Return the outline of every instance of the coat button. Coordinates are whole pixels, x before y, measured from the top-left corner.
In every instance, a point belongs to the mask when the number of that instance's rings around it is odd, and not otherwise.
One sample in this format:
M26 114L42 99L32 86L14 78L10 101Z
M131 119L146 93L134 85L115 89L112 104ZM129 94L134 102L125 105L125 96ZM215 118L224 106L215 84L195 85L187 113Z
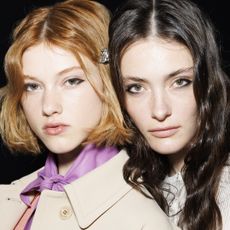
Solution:
M60 218L64 220L69 219L71 217L72 213L72 209L69 207L62 207L60 211Z

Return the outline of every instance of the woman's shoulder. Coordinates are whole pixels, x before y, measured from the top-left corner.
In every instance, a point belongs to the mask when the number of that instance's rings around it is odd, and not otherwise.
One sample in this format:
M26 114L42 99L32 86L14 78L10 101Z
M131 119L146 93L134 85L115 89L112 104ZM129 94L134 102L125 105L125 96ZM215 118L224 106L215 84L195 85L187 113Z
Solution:
M132 189L124 197L123 205L122 209L124 213L129 213L129 214L127 221L129 221L128 219L131 219L130 223L134 223L137 227L139 223L140 224L142 225L142 230L155 229L158 225L159 229L169 230L178 229L173 223L171 223L168 217L163 211L154 199L149 198L144 195L140 192L134 189Z
M221 213L222 216L223 230L227 230L230 229L230 198L229 200L230 194L230 162L228 161L226 166L223 169L220 181L219 186L217 197L217 200Z
M223 168L219 184L218 194L218 198L219 202L225 202L227 198L228 200L230 196L230 162L229 160L224 168Z

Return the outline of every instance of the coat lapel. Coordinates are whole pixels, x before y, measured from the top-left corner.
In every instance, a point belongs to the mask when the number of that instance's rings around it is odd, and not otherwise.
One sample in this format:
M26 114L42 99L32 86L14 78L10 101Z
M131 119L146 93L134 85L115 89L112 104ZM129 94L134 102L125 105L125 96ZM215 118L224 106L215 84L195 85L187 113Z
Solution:
M22 215L25 211L27 207L22 201L21 202L20 195L21 191L25 188L25 186L37 177L37 171L35 172L9 184L10 185L0 185L0 217L1 215L0 228L2 230L6 230L13 229L18 222Z
M81 228L86 228L90 225L100 216L109 209L127 193L132 189L123 179L123 167L128 158L127 153L123 150L117 154L117 155L107 162L101 166L90 172L83 177L70 184L65 186L65 190L70 201L73 209L75 213Z
M0 188L0 214L1 218L0 225L0 229L6 230L9 229L13 229L24 212L26 210L27 206L21 201L19 196L20 192L20 187L16 186L8 185L1 185Z
M71 204L79 225L82 229L89 227L98 217L102 215L132 189L123 179L123 167L128 158L126 151L122 150L110 160L72 183L65 186L65 192ZM0 229L5 230L13 229L27 207L20 199L20 194L27 184L29 183L37 177L37 172L32 174L21 179L10 185L0 185L0 214L1 218L0 225Z

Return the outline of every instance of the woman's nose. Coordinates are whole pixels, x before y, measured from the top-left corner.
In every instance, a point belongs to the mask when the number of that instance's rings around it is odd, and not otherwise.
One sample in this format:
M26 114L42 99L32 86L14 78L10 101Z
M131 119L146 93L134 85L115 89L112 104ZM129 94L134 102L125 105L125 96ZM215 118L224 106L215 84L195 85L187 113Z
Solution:
M163 121L168 117L171 115L172 109L171 111L171 106L170 101L166 93L160 92L162 93L160 93L153 95L152 94L151 103L151 113L152 118L153 118L159 121Z
M60 114L62 111L62 107L61 103L60 98L58 95L58 93L53 91L54 90L49 90L44 93L42 103L42 112L44 116L52 116L54 114Z

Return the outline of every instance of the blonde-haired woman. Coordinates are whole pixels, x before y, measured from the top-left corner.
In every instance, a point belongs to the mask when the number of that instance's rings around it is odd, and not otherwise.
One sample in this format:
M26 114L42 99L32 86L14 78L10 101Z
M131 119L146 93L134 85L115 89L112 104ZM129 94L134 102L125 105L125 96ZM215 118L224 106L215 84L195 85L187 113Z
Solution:
M105 7L97 2L84 0L71 0L48 7L38 8L29 13L14 30L13 42L5 57L5 67L8 83L1 91L1 122L0 127L2 138L10 149L30 152L37 155L44 148L48 149L49 153L44 167L36 172L14 182L10 185L0 185L0 229L4 230L13 229L67 229L107 229L175 229L156 203L135 190L124 181L122 173L123 167L128 157L122 145L130 139L123 125L123 119L118 102L110 82L107 61L107 31L109 20L109 14Z

